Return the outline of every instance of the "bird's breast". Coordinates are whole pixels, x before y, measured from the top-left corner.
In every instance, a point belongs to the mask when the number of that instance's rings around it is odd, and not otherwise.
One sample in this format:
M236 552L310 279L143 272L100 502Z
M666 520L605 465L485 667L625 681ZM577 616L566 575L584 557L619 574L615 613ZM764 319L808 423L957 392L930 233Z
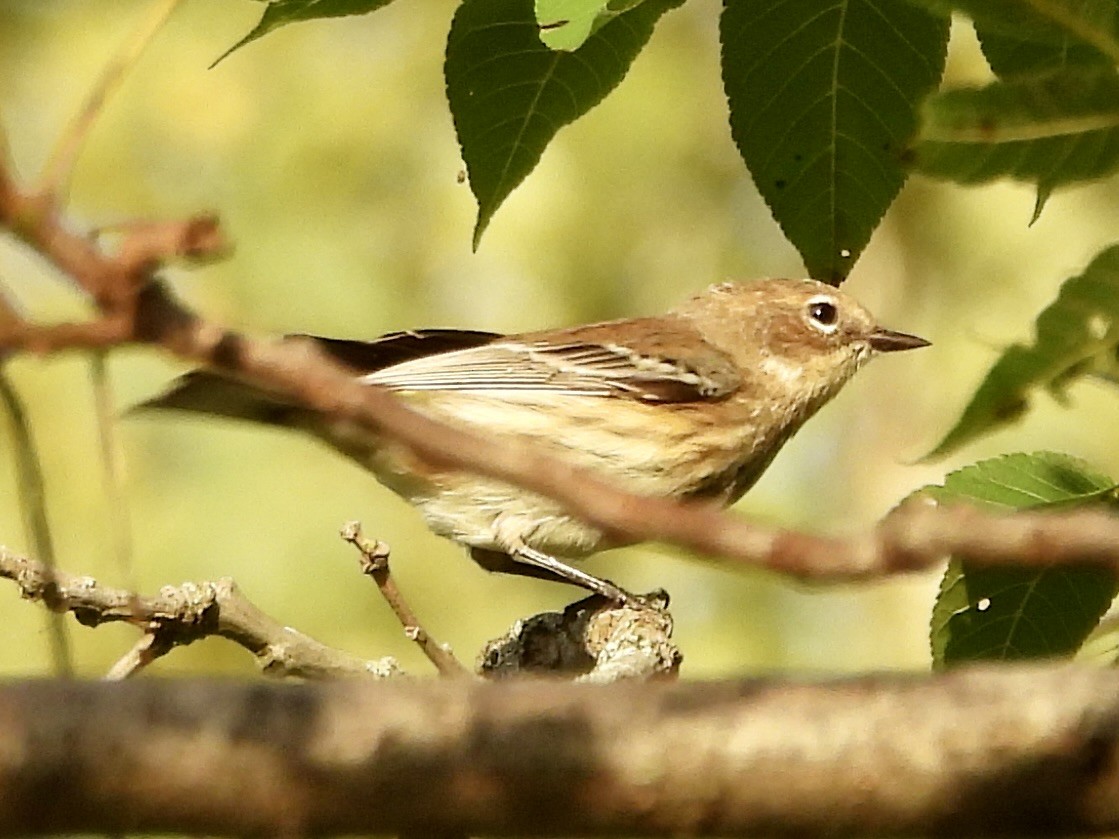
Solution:
M670 404L618 398L578 396L530 391L489 395L484 392L431 392L404 395L407 402L427 415L470 430L530 446L636 494L672 498L706 498L730 504L756 480L784 439L773 431L785 422L767 406L740 400ZM526 543L542 551L567 556L583 555L603 547L604 534L570 516L561 504L495 479L428 464L398 443L364 435L354 429L334 426L322 436L372 470L382 483L420 509L432 531L472 546L504 551L500 531L520 530Z

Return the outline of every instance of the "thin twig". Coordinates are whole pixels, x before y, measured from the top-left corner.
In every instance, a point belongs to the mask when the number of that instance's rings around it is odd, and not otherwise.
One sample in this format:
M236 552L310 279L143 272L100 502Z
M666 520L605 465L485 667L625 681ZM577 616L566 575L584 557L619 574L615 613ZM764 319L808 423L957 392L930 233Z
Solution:
M355 546L361 555L362 572L373 579L379 591L401 624L407 638L415 642L441 675L445 677L462 677L470 675L470 671L455 658L449 647L435 640L423 626L397 587L389 567L389 546L382 542L368 540L362 535L360 522L352 521L343 526L340 534L344 540Z
M37 192L49 196L56 207L63 204L73 170L89 132L109 99L123 81L129 70L133 68L142 53L165 23L181 0L158 0L144 20L121 46L116 54L107 64L88 94L80 110L65 128L42 173Z
M123 345L132 339L132 324L125 320L98 319L93 321L39 325L24 322L0 324L0 354L17 348L31 353L49 354L61 351L84 350L102 350Z
M112 387L108 367L107 351L93 352L90 362L91 381L102 457L102 482L115 555L122 579L134 588L133 546L127 496L123 490L119 448L115 433L116 419L113 406Z
M88 627L110 622L125 622L141 627L149 641L142 641L109 671L114 677L126 676L174 647L186 645L206 637L221 636L249 650L267 674L318 679L349 677L382 678L401 674L393 659L367 660L330 648L266 615L242 594L231 579L163 587L157 596L149 597L99 584L95 579L70 575L0 546L0 577L15 581L26 599L41 601L54 612L72 612L77 620Z
M15 303L9 296L4 288L0 288L0 330L5 330L16 327L17 325L22 324L24 320Z
M152 632L143 635L126 654L119 659L110 669L104 677L106 681L118 681L130 678L138 673L157 659L168 653L174 648L174 644L163 640L160 634Z
M35 553L43 559L46 599L55 596L57 566L53 539L46 508L46 491L41 462L23 403L7 376L0 361L0 401L8 418L12 437L20 502L27 538ZM58 675L71 677L74 673L73 656L67 627L59 614L48 610L47 625L53 669Z

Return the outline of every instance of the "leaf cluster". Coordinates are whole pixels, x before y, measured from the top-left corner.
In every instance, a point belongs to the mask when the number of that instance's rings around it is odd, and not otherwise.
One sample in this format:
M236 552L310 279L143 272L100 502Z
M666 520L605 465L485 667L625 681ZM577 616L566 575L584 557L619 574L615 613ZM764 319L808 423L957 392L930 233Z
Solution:
M802 255L810 275L837 284L845 278L906 179L908 148L916 129L919 103L938 86L943 70L949 29L947 18L897 0L860 0L822 3L817 0L789 0L777 5L726 0L720 19L722 73L732 137L783 232ZM503 200L530 174L558 130L584 115L619 85L652 36L659 19L682 0L467 0L454 13L447 39L444 67L448 102L478 210L474 233L475 247ZM277 0L268 4L257 26L225 55L283 25L300 20L373 11L387 4L385 0Z

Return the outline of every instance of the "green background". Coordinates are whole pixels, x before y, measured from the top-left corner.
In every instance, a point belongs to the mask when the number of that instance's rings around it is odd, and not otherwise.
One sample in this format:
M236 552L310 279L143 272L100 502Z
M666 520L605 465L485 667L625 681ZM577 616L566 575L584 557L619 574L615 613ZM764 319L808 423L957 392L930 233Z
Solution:
M802 275L799 257L779 233L731 142L718 68L717 2L696 0L666 15L621 87L583 120L561 131L536 170L496 213L476 254L470 249L475 213L444 98L442 52L454 2L398 0L372 16L286 26L206 69L260 17L258 2L187 0L157 38L98 122L75 174L70 213L83 227L217 210L237 247L230 260L168 275L177 292L207 316L254 333L309 332L357 338L422 325L517 331L661 311L715 280ZM126 419L118 424L135 555L125 571L114 557L86 359L17 358L8 369L28 404L45 463L49 509L61 565L72 572L150 593L164 584L232 575L261 609L325 642L371 657L394 653L415 673L427 670L336 533L343 521L359 518L367 534L390 543L398 582L429 630L467 660L517 618L573 601L576 590L480 572L456 547L427 533L416 514L360 470L310 441L277 432L173 418ZM1119 475L1119 408L1108 385L1077 384L1069 412L1042 398L1027 420L932 465L915 462L949 429L999 348L1029 337L1029 325L1065 278L1079 272L1119 227L1119 192L1105 184L1056 194L1032 229L1033 191L1013 184L966 190L916 177L908 183L845 285L891 327L929 337L932 349L876 361L797 436L738 510L767 522L838 534L864 530L905 494L962 464L1006 450L1061 449ZM586 566L633 590L669 589L688 677L782 669L837 671L928 666L928 620L938 574L857 587L810 588L760 573L732 575L665 548L645 546L606 553ZM0 2L0 113L17 170L32 178L101 67L146 11L143 2ZM64 280L8 238L0 239L0 281L36 320L80 316L83 304ZM0 676L49 672L44 613L0 585ZM134 348L112 356L111 373L120 409L152 394L183 368L158 353ZM248 653L214 639L167 657L154 671L253 673ZM136 638L129 627L88 628L71 628L80 674L100 675ZM10 437L0 432L0 544L27 549L15 492ZM955 25L948 79L958 84L990 78L967 27Z

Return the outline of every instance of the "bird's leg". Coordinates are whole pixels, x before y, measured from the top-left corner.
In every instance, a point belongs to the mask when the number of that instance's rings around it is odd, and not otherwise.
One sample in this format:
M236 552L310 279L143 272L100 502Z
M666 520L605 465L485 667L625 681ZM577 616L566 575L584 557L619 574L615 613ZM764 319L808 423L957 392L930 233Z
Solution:
M520 542L511 546L509 554L515 561L544 570L565 581L588 590L612 601L628 605L640 605L641 599L611 582L594 576L564 563L554 557L529 547Z

